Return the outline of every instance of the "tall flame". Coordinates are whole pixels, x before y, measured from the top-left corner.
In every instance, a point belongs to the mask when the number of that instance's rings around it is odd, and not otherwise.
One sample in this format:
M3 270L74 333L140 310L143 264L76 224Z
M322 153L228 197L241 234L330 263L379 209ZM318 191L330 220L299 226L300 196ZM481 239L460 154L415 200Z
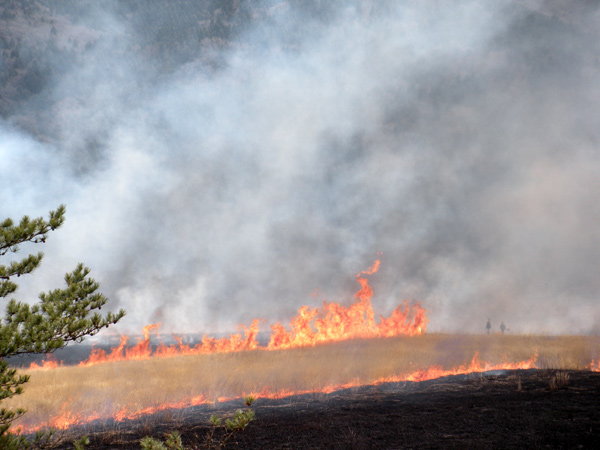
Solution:
M355 302L348 307L335 303L323 302L322 308L311 308L307 306L300 308L298 315L292 319L290 323L291 331L287 332L281 322L271 326L272 331L270 341L266 349L272 350L317 345L315 344L359 338L389 337L403 335L412 336L425 333L427 324L426 311L418 303L410 307L406 301L401 305L387 318L381 316L379 325L375 321L374 314L371 303L373 292L366 279L361 274L370 275L376 273L381 265L378 259L369 269L358 274L356 278L361 288L355 295Z
M403 335L412 336L425 333L427 326L426 310L418 303L411 305L406 300L394 310L389 317L381 317L377 324L371 302L373 291L364 275L376 274L380 267L380 261L376 260L370 268L357 274L356 278L361 287L354 297L354 302L349 306L344 306L338 303L324 301L321 308L306 306L300 307L298 313L290 322L289 331L280 323L272 324L270 338L267 346L260 346L257 339L259 331L259 319L254 319L249 327L240 324L237 333L232 334L227 338L214 338L205 335L200 343L192 346L184 344L180 336L173 336L179 343L172 345L161 344L153 349L150 343L150 332L158 330L160 324L147 325L143 329L143 336L134 346L127 348L129 336L121 336L120 344L107 352L101 349L94 348L88 358L79 365L86 366L115 361L147 359L153 357L170 357L186 355L234 352L254 350L276 350L310 346L331 342L360 338L390 337ZM44 361L43 366L32 364L29 369L49 368Z

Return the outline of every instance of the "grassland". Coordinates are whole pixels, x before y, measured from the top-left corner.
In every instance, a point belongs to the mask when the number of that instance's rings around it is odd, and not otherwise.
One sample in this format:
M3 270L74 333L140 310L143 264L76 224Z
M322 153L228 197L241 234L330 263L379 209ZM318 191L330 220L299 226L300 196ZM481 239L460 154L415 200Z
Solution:
M205 401L212 402L249 393L260 393L267 387L273 393L292 391L318 391L327 386L351 383L369 384L389 376L406 374L435 365L448 369L470 363L476 352L482 362L496 363L523 361L538 353L536 367L554 369L589 369L592 360L597 360L600 353L600 338L595 336L565 336L463 335L429 334L424 336L345 341L307 348L273 351L254 351L115 362L88 367L73 366L31 371L31 380L26 386L24 394L5 402L7 407L23 407L29 412L15 424L31 427L42 425L66 426L84 419L114 417L127 412L133 416L144 409L155 408L161 405L184 406Z

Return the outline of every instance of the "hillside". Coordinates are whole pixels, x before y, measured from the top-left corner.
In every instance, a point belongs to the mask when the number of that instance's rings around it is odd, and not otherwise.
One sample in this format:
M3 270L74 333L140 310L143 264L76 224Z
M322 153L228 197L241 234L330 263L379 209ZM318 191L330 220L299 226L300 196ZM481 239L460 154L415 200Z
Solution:
M75 68L87 64L99 55L97 49L109 44L111 54L103 54L104 60L94 61L95 70L111 72L114 58L129 58L139 84L158 82L161 78L192 64L210 73L223 66L229 48L245 48L250 51L295 51L308 36L316 36L327 28L329 22L343 13L343 8L334 2L308 1L211 0L149 1L144 0L83 2L75 0L5 0L0 5L0 116L42 139L56 139L56 130L47 114L57 103L84 101L74 92L71 98L62 98L54 92L57 81ZM580 48L578 42L597 37L598 31L585 23L586 13L595 10L591 2L576 1L563 8L563 2L522 2L511 3L507 8L523 16L496 37L496 52L503 53L506 63L498 82L508 86L518 80L534 80L552 78L554 72L568 70L582 58L594 58L593 49ZM425 77L414 89L437 96L444 89L474 94L486 75L484 66L468 71L451 66L442 79ZM367 0L359 2L365 20L376 14L384 14L393 2L372 2ZM261 39L245 42L245 32L261 29ZM98 137L90 136L87 151L93 154ZM289 24L284 35L275 23L282 18ZM578 52L567 54L561 53L568 48L577 48ZM556 40L562 41L562 46L555 46Z

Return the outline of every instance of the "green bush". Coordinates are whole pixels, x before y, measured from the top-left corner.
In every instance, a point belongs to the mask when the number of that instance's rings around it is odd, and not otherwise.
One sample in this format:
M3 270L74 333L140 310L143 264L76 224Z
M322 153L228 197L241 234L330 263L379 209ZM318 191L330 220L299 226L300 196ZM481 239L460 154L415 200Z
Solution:
M196 435L196 443L188 447L183 446L180 434L174 431L167 434L164 442L149 436L144 437L140 442L142 450L196 450L205 449L209 450L222 449L241 431L245 429L254 418L254 411L250 408L256 399L250 395L244 398L246 408L237 410L229 417L221 418L216 415L211 416L209 420L212 426L207 434L200 441Z

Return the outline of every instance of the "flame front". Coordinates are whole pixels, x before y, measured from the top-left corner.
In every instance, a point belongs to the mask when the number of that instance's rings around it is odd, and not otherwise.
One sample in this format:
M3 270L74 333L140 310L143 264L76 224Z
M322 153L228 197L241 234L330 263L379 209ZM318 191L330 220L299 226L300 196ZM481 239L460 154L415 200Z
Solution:
M92 366L98 364L129 360L140 360L188 355L248 351L252 350L269 351L313 346L326 343L354 339L377 338L420 335L425 333L428 321L425 310L418 303L411 306L406 300L387 317L381 316L377 323L371 303L373 292L367 281L366 275L372 275L378 271L381 262L375 261L372 267L358 274L356 278L361 287L349 306L324 301L321 308L302 306L295 317L291 320L288 329L280 323L271 326L269 343L265 346L258 345L259 319L254 319L249 327L240 326L238 332L220 340L205 335L201 342L193 346L184 344L180 336L174 336L178 343L174 345L161 344L153 349L150 340L151 332L157 332L159 324L146 325L143 330L143 337L133 346L127 347L129 336L121 336L120 344L109 351L94 348L88 359L82 362L79 366ZM118 422L134 419L168 409L178 409L210 403L216 400L210 392L197 392L177 402L165 402L152 406L114 405L116 409L89 411L84 414L69 410L69 402L65 402L54 417L44 424L22 422L17 429L28 434L47 427L63 429L101 419L110 419ZM412 370L401 374L371 379L368 384L405 381L421 381L445 376L502 369L527 369L535 367L536 355L525 361L513 363L494 364L482 363L476 353L470 364L449 369L433 366L426 369ZM283 388L272 390L269 386L251 394L257 397L281 399L290 396L311 393L329 393L337 390L359 386L365 383L357 379L349 382L330 384L313 389L295 389ZM29 369L51 369L60 365L57 361L50 359L41 364L32 365ZM234 398L216 398L220 402ZM249 393L239 392L240 398Z
M300 309L298 315L292 319L290 323L291 331L286 331L285 327L280 323L271 326L272 331L270 341L266 349L273 350L309 346L313 346L317 344L359 338L390 337L404 335L412 336L425 333L427 324L426 311L417 303L411 307L406 300L387 318L381 316L379 324L375 322L374 314L371 303L373 292L366 279L360 275L365 274L369 275L377 272L381 262L377 260L371 268L358 274L357 279L362 288L355 294L355 302L348 307L335 303L323 302L322 308L311 308L305 305Z
M426 332L427 324L426 310L418 303L411 305L406 300L394 310L389 317L381 317L377 324L371 302L373 291L364 275L372 275L380 269L380 261L376 260L370 268L357 274L356 278L361 287L354 297L354 302L349 306L344 306L338 303L324 301L321 308L301 307L296 315L290 322L289 332L280 322L272 325L268 346L260 346L257 340L259 329L259 319L254 319L249 327L240 324L238 332L227 338L214 338L205 335L200 343L192 346L183 344L181 336L173 336L179 343L172 345L161 344L154 349L150 344L150 333L159 329L160 324L147 325L143 329L143 337L134 346L127 348L129 336L121 336L120 344L107 352L101 349L94 348L88 358L79 365L86 366L109 362L146 359L153 357L165 358L185 355L221 353L255 350L276 350L312 346L325 343L360 338L371 338L420 335ZM57 362L50 363L46 360L42 365L32 364L28 369L50 368L59 366Z
M29 370L43 369L54 369L60 366L61 364L60 362L55 359L54 359L53 355L50 354L45 356L47 357L39 364L35 362L31 363L29 367Z
M220 397L213 400L202 394L193 396L178 402L166 402L159 405L140 408L130 407L122 407L117 412L105 413L95 411L84 415L71 411L68 406L70 402L64 402L57 415L44 424L21 424L15 429L26 434L33 433L45 428L66 429L73 426L89 423L98 420L109 419L119 422L135 419L169 409L180 409L218 402L224 402L251 395L258 398L281 399L292 396L316 393L331 393L336 391L360 386L364 384L357 380L345 383L329 384L317 389L296 390L286 389L273 390L269 387L264 387L260 392L240 393L239 397ZM433 366L426 369L416 370L408 373L383 377L375 380L369 385L377 385L385 383L410 381L417 382L448 376L498 370L532 369L536 367L537 353L527 360L516 362L506 362L499 364L483 362L479 359L479 355L476 352L470 364L447 369L440 366Z

